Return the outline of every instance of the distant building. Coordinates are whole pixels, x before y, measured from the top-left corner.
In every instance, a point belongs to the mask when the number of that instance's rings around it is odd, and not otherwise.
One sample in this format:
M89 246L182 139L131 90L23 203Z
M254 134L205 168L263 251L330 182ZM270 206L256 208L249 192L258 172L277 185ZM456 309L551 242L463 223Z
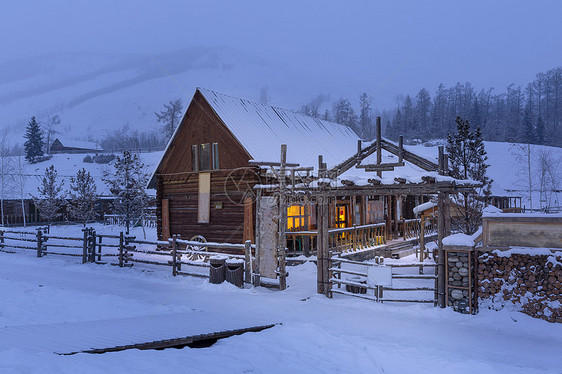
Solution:
M50 148L50 152L55 154L58 153L85 153L100 152L104 150L98 143L92 142L69 140L62 140L58 138L53 141Z

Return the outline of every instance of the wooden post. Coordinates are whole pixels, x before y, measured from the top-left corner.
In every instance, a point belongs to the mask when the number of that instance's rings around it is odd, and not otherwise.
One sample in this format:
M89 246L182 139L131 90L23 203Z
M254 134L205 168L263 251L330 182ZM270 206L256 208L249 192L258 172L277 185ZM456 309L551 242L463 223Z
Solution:
M425 260L425 255L425 220L423 216L423 214L420 219L420 235L419 239L420 243L420 254L419 258L420 262Z
M277 252L278 258L279 287L281 291L286 289L286 265L285 261L286 241L287 215L287 197L285 193L285 176L287 145L282 143L281 148L279 192L279 212L280 216L279 223L279 236Z
M4 232L3 230L0 230L0 250L3 250L4 248L5 243Z
M438 146L438 174L443 174L444 166L443 168L444 154L444 147L442 146Z
M324 156L320 155L318 157L318 178L323 178L323 157Z
M438 304L441 308L445 308L445 265L445 256L442 241L444 237L445 229L444 198L444 193L440 192L438 194L438 277L437 282L438 286L437 288Z
M356 161L356 165L360 165L361 161L362 143L363 142L359 139L357 142L357 152Z
M103 236L101 235L97 237L99 238L98 250L98 262L101 262L102 250L102 240Z
M38 228L37 231L36 235L37 245L37 257L41 258L43 254L42 251L42 244L43 240L42 236L42 232L41 228Z
M82 229L83 233L83 249L82 262L83 264L87 262L88 260L88 234L89 230L87 229Z
M444 193L444 203L443 201L444 207L444 236L449 236L451 233L451 207L449 195L448 193Z
M255 225L256 223L255 232L255 246L256 244L255 253L255 267L256 269L254 277L254 286L257 287L261 285L260 272L260 252L261 248L260 235L261 213L261 200L262 192L259 188L256 195L256 216Z
M399 204L397 195L394 196L395 201L395 205L394 203L395 208L394 223L394 228L396 240L399 236L398 221L398 204Z
M172 252L172 274L173 276L177 276L177 235L173 235Z
M398 154L399 161L397 162L402 163L403 161L403 137L401 134L399 137L399 156Z
M382 162L382 137L381 122L381 118L380 116L376 118L376 146L377 160L377 164L381 164ZM382 171L378 171L377 174L380 177L382 177Z
M245 283L251 284L252 282L252 274L253 270L251 267L252 263L251 258L251 241L246 239L245 244Z
M328 235L329 213L328 195L320 195L318 202L318 211L317 224L318 228L317 245L317 293L324 294L325 292L325 283L328 273L324 274L327 264L325 267L325 262L327 263L326 255L328 252L329 239Z
M119 254L118 258L119 262L119 267L123 267L124 253L124 235L122 231L120 232L119 243Z

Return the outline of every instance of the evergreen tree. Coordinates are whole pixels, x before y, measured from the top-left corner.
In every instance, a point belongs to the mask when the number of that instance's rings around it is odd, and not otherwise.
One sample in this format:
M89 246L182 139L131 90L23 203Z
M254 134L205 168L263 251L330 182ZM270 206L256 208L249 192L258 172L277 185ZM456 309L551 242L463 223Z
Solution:
M447 150L451 167L450 175L459 179L471 179L481 183L483 186L476 191L459 193L454 200L457 211L455 216L460 218L451 220L456 229L460 230L467 234L473 234L481 223L481 219L482 211L488 201L491 194L491 185L492 181L487 177L486 172L489 165L486 164L487 157L480 128L472 131L468 120L464 120L460 117L456 118L457 131L454 135L449 133L447 137Z
M331 118L330 113L328 109L326 109L322 117L323 120L327 121L331 121Z
M371 108L369 99L367 94L363 93L360 97L360 107L359 126L361 129L361 136L363 139L370 140L375 137L372 117L371 112Z
M44 154L42 149L44 145L42 133L39 124L33 115L27 126L26 131L24 137L28 140L24 143L25 155L25 159L31 163L35 163L38 157L40 157Z
M77 172L76 176L70 178L70 189L69 193L70 199L70 213L71 217L82 223L85 227L86 222L95 218L95 211L94 206L96 198L96 187L93 176L83 168Z
M144 171L144 165L137 155L131 155L131 152L125 151L122 157L117 157L114 163L114 168L113 172L105 172L104 180L109 187L114 197L114 200L112 205L114 213L122 216L125 221L127 234L129 234L130 225L131 221L141 217L144 209L148 203L148 197L146 193L145 188L149 176Z
M60 211L64 205L64 200L60 195L63 189L63 184L61 180L59 183L58 174L53 165L45 169L45 173L41 180L41 184L38 188L39 196L32 196L34 203L38 209L41 217L47 220L50 225L54 219L63 215Z

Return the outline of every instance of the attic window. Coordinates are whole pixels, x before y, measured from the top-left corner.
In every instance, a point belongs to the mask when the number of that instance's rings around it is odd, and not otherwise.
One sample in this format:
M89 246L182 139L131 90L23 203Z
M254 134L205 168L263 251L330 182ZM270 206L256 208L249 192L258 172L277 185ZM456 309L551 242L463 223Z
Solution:
M202 143L204 144L192 145L192 171L219 170L219 164L218 143Z

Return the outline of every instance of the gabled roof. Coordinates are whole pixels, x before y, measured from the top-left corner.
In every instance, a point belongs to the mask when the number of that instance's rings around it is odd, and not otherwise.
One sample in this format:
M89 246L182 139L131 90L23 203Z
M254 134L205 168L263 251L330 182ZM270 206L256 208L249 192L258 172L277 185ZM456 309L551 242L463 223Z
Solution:
M315 166L319 155L323 155L324 162L330 167L335 165L353 153L357 146L358 135L347 126L311 117L289 110L265 105L215 92L210 90L198 88L199 92L204 96L215 112L252 157L255 161L279 161L281 144L287 144L287 163L298 163L302 166Z

